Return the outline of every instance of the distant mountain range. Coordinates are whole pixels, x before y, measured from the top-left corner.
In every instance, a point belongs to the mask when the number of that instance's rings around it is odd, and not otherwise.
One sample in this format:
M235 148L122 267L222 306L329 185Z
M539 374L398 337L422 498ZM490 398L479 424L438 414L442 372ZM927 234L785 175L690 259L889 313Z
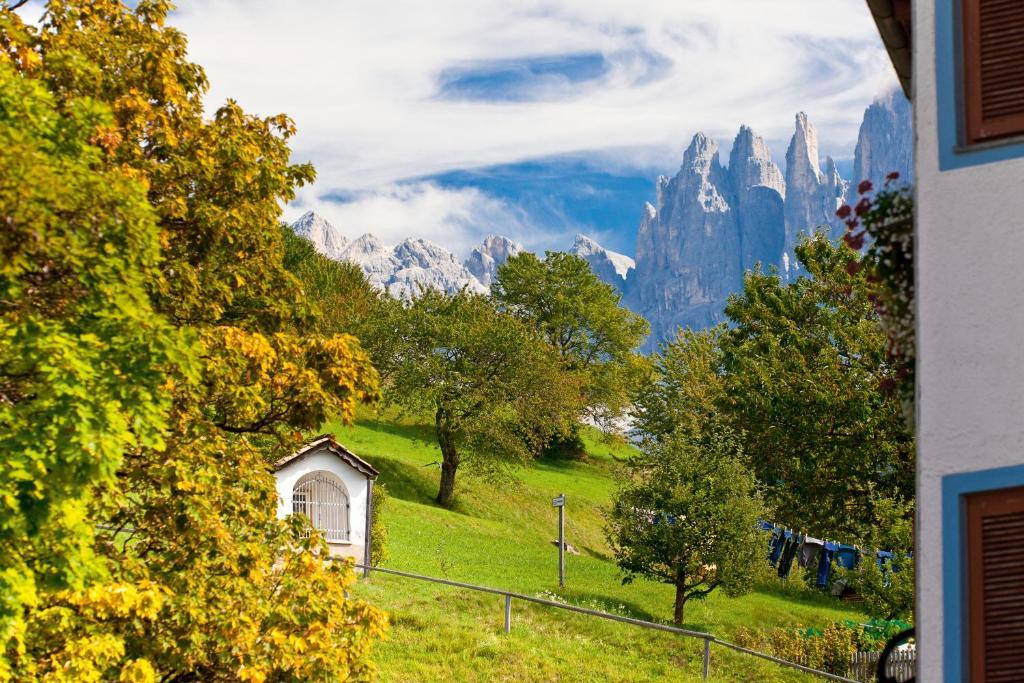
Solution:
M641 212L635 259L606 249L585 235L577 235L568 252L585 259L598 277L622 291L624 304L650 321L653 331L644 348L651 350L681 327L703 328L721 321L727 296L741 289L743 273L759 264L776 268L787 278L797 271L793 248L801 234L822 229L837 238L844 230L834 211L845 201L855 202L856 184L866 179L881 187L888 173L898 171L903 181L912 182L912 138L910 105L896 90L867 107L854 151L853 184L841 177L831 157L820 158L815 129L804 113L797 113L784 173L773 161L765 141L745 125L741 127L733 143L727 168L720 163L717 142L698 132L684 154L682 166L674 177L659 176L656 186L656 205L646 203ZM524 248L506 236L490 235L462 262L444 248L423 239L408 239L395 246L385 245L370 233L349 242L340 231L314 212L306 213L291 226L297 234L310 240L320 252L331 258L360 264L371 283L395 296L414 296L423 285L453 292L465 287L478 292L487 292L500 265Z
M409 238L396 245L385 245L375 236L368 233L350 241L320 215L310 210L291 225L296 234L311 241L318 251L332 259L352 262L361 266L371 284L397 297L414 296L425 286L452 293L467 287L471 292L487 293L500 267L508 258L524 251L523 246L503 236L491 235L472 250L468 258L460 262L453 253L427 240ZM585 259L602 280L612 283L621 290L635 262L629 257L603 248L595 241L583 235L577 235L575 242L568 252Z

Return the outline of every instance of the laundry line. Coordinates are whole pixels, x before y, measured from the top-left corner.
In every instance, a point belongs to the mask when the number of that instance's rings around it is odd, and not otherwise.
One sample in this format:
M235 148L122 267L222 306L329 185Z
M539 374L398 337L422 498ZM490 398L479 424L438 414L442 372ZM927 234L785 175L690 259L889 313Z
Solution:
M824 539L815 538L774 523L759 519L758 525L761 530L771 533L768 542L768 561L775 567L780 578L787 578L795 558L798 565L805 568L816 567L815 584L822 588L829 585L833 564L848 570L857 569L866 551L855 545ZM874 560L882 571L899 571L899 567L892 563L893 552L883 550L874 550Z

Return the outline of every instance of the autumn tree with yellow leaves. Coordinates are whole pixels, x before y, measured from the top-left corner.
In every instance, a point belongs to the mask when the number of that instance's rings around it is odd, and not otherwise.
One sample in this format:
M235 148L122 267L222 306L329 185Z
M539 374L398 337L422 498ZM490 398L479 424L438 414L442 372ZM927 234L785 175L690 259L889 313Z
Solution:
M290 164L288 141L295 131L287 116L256 118L229 101L210 115L202 109L207 82L201 68L186 59L186 37L165 24L170 2L143 0L132 8L114 0L51 0L39 26L27 25L12 7L0 5L0 414L0 641L0 680L275 681L367 679L374 674L368 651L387 625L382 612L345 594L354 578L351 568L322 561L320 539L304 537L301 520L277 521L275 485L265 463L330 416L351 417L356 406L377 397L377 375L356 338L345 333L309 333L316 309L284 267L278 207L314 176L311 166Z

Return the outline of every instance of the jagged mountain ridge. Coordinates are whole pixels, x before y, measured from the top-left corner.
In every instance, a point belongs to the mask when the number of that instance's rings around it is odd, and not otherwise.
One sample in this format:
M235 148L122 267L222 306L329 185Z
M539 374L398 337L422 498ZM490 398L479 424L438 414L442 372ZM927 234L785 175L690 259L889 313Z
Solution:
M395 297L414 296L423 288L430 287L453 293L465 287L474 292L488 292L500 266L508 259L524 251L523 246L507 237L489 234L479 246L473 248L468 258L460 263L453 253L427 240L410 238L394 246L388 246L370 232L350 241L334 226L316 212L308 211L290 226L296 234L310 241L320 253L335 260L352 262L360 266L371 284ZM630 257L606 249L589 237L578 233L572 247L566 251L585 259L600 279L621 289L634 263Z
M822 167L816 131L805 113L797 113L783 174L772 160L767 144L748 127L742 126L733 143L728 167L721 166L716 142L697 132L683 156L683 162L675 177L662 176L656 181L657 205L644 204L637 236L636 267L624 286L626 305L649 320L653 331L645 347L652 351L658 343L673 336L680 327L704 328L722 321L727 296L742 289L743 273L757 266L774 267L785 277L795 277L798 267L793 250L802 233L824 231L836 239L845 228L834 212L856 194L856 185L841 177L831 156L826 156ZM882 186L888 173L896 170L907 183L912 180L910 109L902 94L892 93L875 101L866 109L854 155L854 178Z
M843 226L833 214L842 201L856 201L856 184L865 178L881 188L888 173L897 170L903 181L912 182L912 134L909 102L896 90L872 103L865 111L854 152L853 181L842 178L831 156L821 159L816 131L805 113L796 114L784 173L774 161L765 141L747 126L742 126L734 139L727 166L721 164L717 143L702 133L694 135L676 175L657 178L655 204L645 203L641 213L634 259L605 249L591 238L578 234L569 252L586 259L597 276L622 292L625 306L649 319L653 330L645 348L652 351L660 341L673 337L679 327L703 328L723 321L726 298L741 289L743 273L757 266L777 268L784 277L795 277L797 270L793 249L801 233L824 229L833 238L842 234ZM350 242L325 220L310 211L292 225L297 233L311 240L320 252L332 258L359 263L372 284L397 296L413 296L421 286L432 286L451 292L467 287L477 292L487 292L501 263L524 248L507 237L490 235L461 262L450 252L426 240L409 239L392 248L368 234Z

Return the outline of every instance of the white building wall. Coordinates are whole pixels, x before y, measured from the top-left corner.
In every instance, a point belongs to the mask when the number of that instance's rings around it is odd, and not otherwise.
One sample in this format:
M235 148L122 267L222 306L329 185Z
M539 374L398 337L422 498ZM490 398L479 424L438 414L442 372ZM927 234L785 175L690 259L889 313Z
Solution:
M344 483L350 497L350 541L346 543L330 543L332 554L356 558L357 562L362 562L366 544L366 514L369 480L361 473L330 452L324 450L309 454L291 462L275 473L279 500L278 517L283 519L291 513L291 495L295 484L303 475L316 471L328 471L339 477Z
M918 681L943 681L943 587L941 505L941 476L949 474L1024 463L1024 189L1024 160L1020 159L940 171L936 87L935 0L915 0L913 21L917 202L918 354L918 521L916 530L917 606L915 618L920 656Z

